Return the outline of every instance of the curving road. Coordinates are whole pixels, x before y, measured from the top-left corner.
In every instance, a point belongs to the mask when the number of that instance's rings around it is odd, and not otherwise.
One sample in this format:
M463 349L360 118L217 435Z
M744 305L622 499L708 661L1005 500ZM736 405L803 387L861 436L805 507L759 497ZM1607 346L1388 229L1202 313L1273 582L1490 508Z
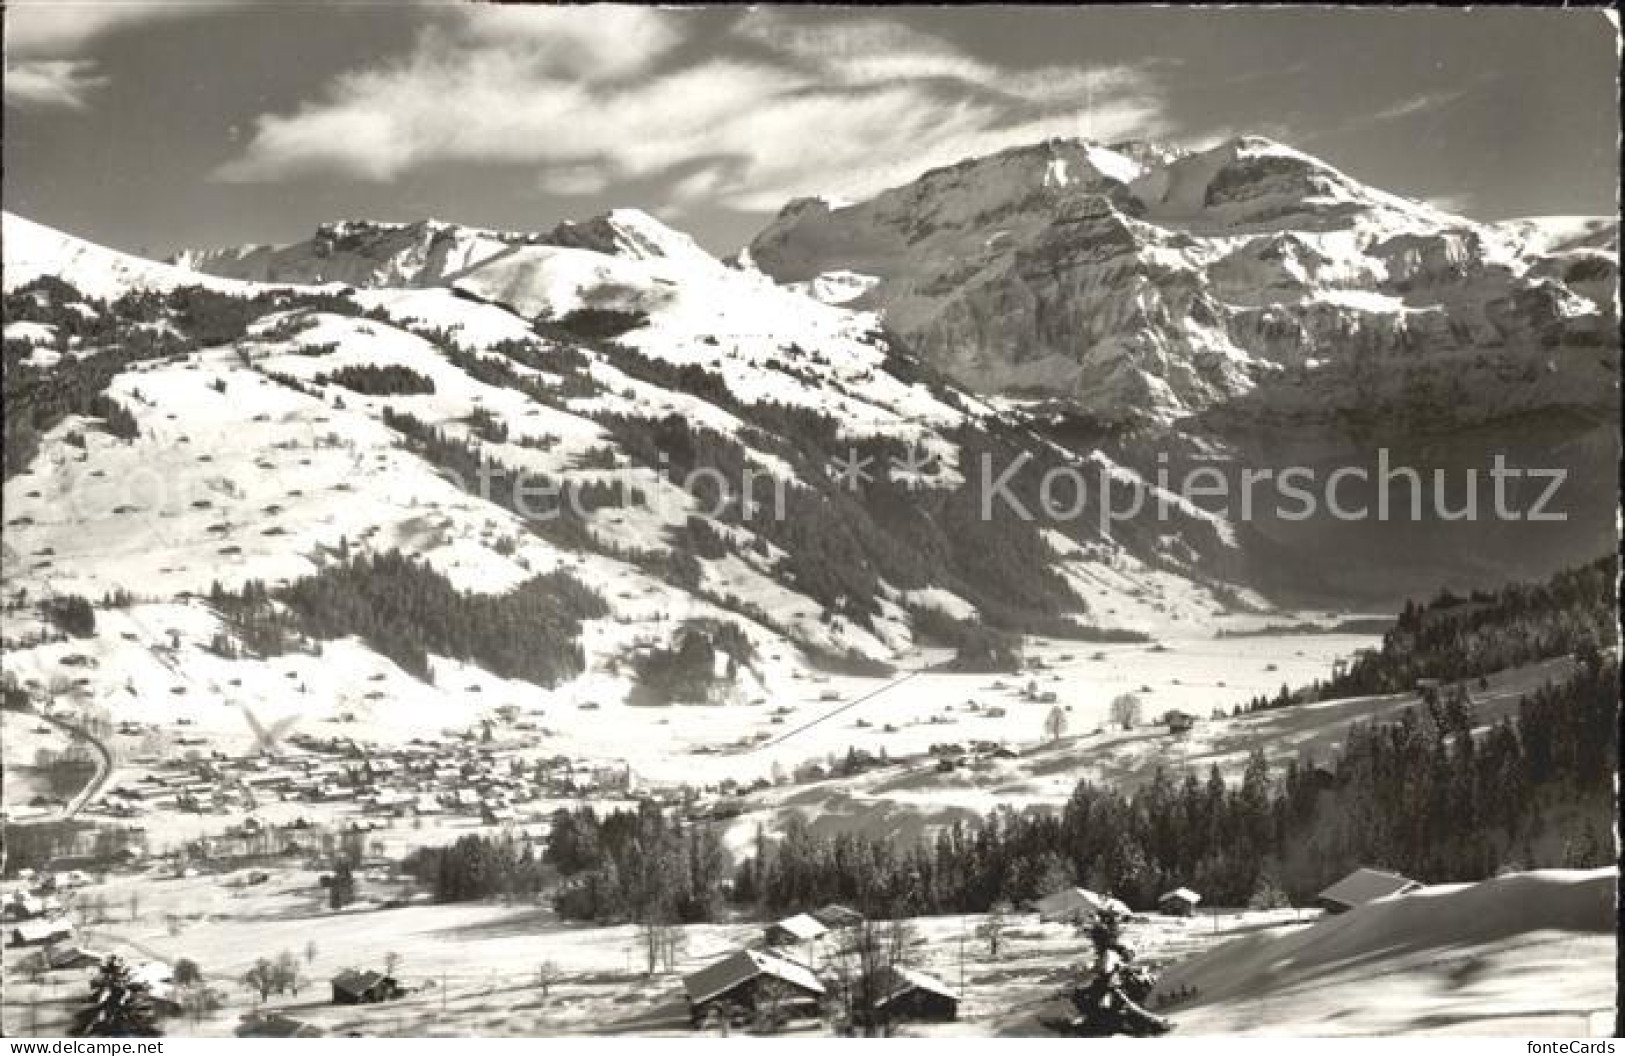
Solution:
M36 824L47 821L66 821L72 819L101 792L113 773L113 754L102 741L77 725L39 711L7 711L8 716L44 721L89 744L96 757L96 772L78 793L54 817L22 819L10 823L17 825Z

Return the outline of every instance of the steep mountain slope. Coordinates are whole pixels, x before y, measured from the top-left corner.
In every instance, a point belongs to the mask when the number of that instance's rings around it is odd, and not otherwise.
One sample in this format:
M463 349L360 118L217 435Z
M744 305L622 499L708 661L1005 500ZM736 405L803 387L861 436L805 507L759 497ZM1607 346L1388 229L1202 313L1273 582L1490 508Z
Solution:
M1206 589L1246 560L1227 525L1194 510L1100 527L1092 515L1061 522L980 513L980 457L1086 463L932 374L891 344L872 316L822 304L716 261L645 216L615 213L521 244L466 231L442 236L439 250L396 228L341 225L370 250L351 250L341 274L406 282L401 286L279 285L211 278L122 256L9 215L6 219L6 673L27 690L138 720L182 713L223 739L249 737L239 709L267 717L351 717L379 737L418 735L471 722L499 707L627 706L624 702L753 703L809 665L881 672L926 639L960 645L1001 628L1098 639L1206 617L1248 595ZM708 745L714 724L696 720L673 737ZM1119 473L1116 488L1150 495L1147 483ZM861 460L856 483L839 476L841 459ZM308 247L282 252L283 263L319 257ZM288 266L277 278L331 278Z
M794 201L750 244L743 260L781 281L814 290L862 288L844 303L877 310L931 362L975 389L1057 394L1099 419L1176 420L1256 394L1240 415L1244 421L1427 409L1458 423L1553 407L1597 407L1611 394L1616 262L1601 247L1612 237L1605 222L1479 224L1366 186L1312 157L1260 137L1242 137L1197 154L1155 154L1131 145L1119 151L1084 141L1054 140L939 169L863 203L836 208L817 200ZM1411 396L1452 381L1470 394L1466 401Z

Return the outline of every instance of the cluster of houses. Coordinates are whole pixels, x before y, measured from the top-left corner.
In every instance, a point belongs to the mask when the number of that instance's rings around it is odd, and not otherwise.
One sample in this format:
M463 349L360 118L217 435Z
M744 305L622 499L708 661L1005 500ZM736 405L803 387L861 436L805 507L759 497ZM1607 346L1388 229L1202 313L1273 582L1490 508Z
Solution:
M22 869L17 878L19 885L0 896L0 917L6 924L7 944L18 947L45 946L71 941L74 936L74 927L56 893L88 885L92 879L81 871L38 872L31 869Z
M161 765L137 780L125 782L103 799L106 812L127 817L164 809L203 813L233 809L251 809L264 800L350 804L369 814L404 817L446 812L476 814L489 824L515 820L515 805L547 796L576 796L597 792L628 792L634 780L625 766L585 766L562 756L527 760L515 749L451 739L427 738L389 749L366 745L347 738L318 738L306 735L289 739L302 753L285 757L258 756L228 757L216 752L211 758Z
M698 1028L715 1021L736 1025L766 1014L784 1021L821 1017L830 994L829 986L818 970L818 944L833 933L864 924L862 915L844 906L832 905L810 912L793 915L766 927L761 944L734 951L686 976L683 981L692 1025ZM951 1021L958 1016L959 995L942 981L926 973L903 967L885 966L885 978L873 981L874 1011L890 1021Z
M1316 897L1316 905L1329 914L1342 913L1382 898L1401 896L1422 888L1422 884L1400 874L1363 866L1321 892ZM1034 902L1030 907L1038 912L1042 922L1080 923L1101 912L1109 912L1125 917L1131 915L1130 907L1112 896L1098 894L1080 886L1061 889ZM1183 917L1194 916L1203 896L1188 887L1180 887L1162 894L1157 900L1158 911L1166 916Z

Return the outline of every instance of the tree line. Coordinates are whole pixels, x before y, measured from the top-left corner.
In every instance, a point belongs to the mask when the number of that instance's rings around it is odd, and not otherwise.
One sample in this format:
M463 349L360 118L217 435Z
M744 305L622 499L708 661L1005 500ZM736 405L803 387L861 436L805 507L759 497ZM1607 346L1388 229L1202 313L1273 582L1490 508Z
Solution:
M606 617L609 608L598 593L563 571L534 576L502 595L460 591L438 571L395 550L386 553L345 555L338 562L271 592L255 580L232 592L215 583L208 598L244 644L261 655L274 655L296 647L303 636L325 640L355 635L411 673L425 679L431 678L430 653L477 663L494 674L550 687L583 671L585 663L579 640L581 622Z

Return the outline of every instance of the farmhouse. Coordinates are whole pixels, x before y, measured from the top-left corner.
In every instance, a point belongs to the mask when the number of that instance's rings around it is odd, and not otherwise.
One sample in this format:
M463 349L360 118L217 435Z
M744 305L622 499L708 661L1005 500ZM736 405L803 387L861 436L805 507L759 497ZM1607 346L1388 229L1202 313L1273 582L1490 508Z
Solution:
M174 983L173 970L170 965L159 961L149 961L134 966L130 973L133 980L146 986L149 1000L155 1010L162 1015L171 1016L180 1014L182 1010L180 996Z
M332 1003L348 1005L378 1003L401 996L402 990L394 978L375 971L360 972L353 969L347 969L331 979L332 993Z
M1074 922L1104 910L1125 914L1129 912L1128 906L1111 896L1103 896L1079 887L1070 887L1053 893L1035 902L1033 908L1038 911L1041 921L1052 922Z
M743 950L731 954L684 978L684 987L689 1002L691 1023L698 1028L714 1010L729 1015L739 1012L754 1012L760 1004L772 1003L785 1015L817 1015L825 990L823 983L809 968L767 951Z
M54 898L37 896L23 891L16 891L11 894L0 908L0 916L7 920L32 920L46 916L60 908Z
M106 960L106 954L82 948L76 945L59 945L49 947L43 952L44 962L50 970L59 970L95 967Z
M245 1017L243 1022L234 1033L239 1037L256 1038L302 1038L321 1037L324 1033L321 1029L304 1022L276 1013L269 1014L252 1014Z
M68 920L60 919L26 921L19 923L12 928L10 933L11 945L18 946L47 945L72 940L74 933L73 925Z
M811 911L810 915L827 929L833 931L861 925L865 919L861 913L840 904L830 904L816 910Z
M877 1010L888 1019L939 1022L954 1021L957 1017L959 995L940 980L928 974L910 968L894 966L890 968L877 989L880 996L875 1003Z
M828 929L817 918L803 912L784 919L768 926L765 930L764 940L771 946L790 946L813 941L824 935Z
M1317 903L1329 913L1340 913L1385 897L1402 895L1420 888L1420 883L1395 873L1369 868L1360 868L1317 895Z
M1196 716L1182 711L1174 710L1167 713L1164 718L1169 733L1174 735L1186 733L1193 729L1196 722Z
M1158 905L1163 914L1170 916L1191 917L1203 896L1187 888L1181 887L1163 894L1158 900Z

